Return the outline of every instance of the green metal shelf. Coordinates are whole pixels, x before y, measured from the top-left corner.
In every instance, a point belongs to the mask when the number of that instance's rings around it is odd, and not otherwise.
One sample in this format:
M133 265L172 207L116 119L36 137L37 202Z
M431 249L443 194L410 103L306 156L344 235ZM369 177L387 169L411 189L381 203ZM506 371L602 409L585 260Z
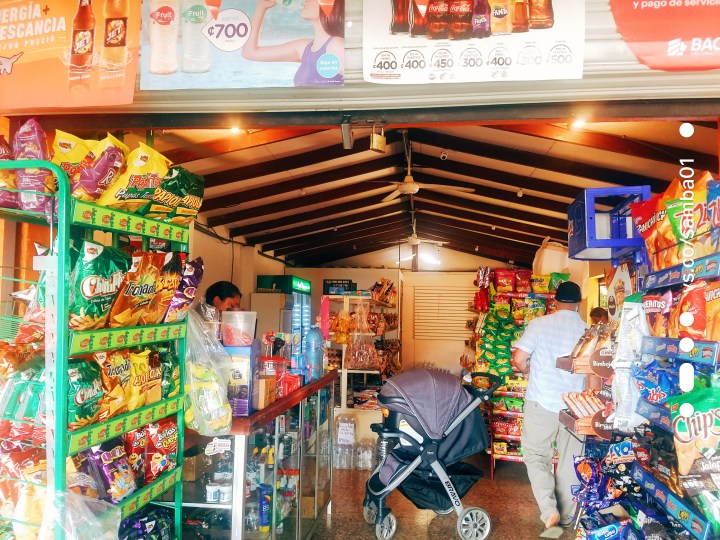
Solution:
M163 493L181 481L182 477L182 465L178 465L175 469L167 472L150 484L136 491L118 505L120 507L121 513L123 519L131 515L139 510L158 497Z
M179 323L121 328L109 328L76 332L70 332L70 355L84 354L98 351L140 346L159 342L183 339L186 335L186 322Z

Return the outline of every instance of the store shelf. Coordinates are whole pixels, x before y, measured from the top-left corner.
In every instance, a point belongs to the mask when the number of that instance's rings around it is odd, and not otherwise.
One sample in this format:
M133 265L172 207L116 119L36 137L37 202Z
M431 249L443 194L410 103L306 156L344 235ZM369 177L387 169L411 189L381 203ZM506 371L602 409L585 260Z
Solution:
M694 274L694 280L719 277L720 273L720 254L716 254L694 260L692 266L685 267L682 264L647 274L643 281L643 288L647 289L677 285L680 285L685 283L683 278L687 275Z
M71 199L71 224L90 227L111 232L117 232L150 237L187 244L189 240L189 228L142 217L138 215L97 205L92 203Z
M168 324L122 328L90 330L78 332L70 332L70 355L84 354L97 351L108 350L129 347L137 347L148 344L185 338L186 334L186 322Z
M493 459L502 461L517 462L523 462L523 456L518 454L494 454Z
M500 297L507 298L513 298L524 299L528 298L530 299L534 298L547 299L552 299L556 296L552 293L530 293L513 292L509 293L495 293L494 298Z
M48 224L47 214L41 213L30 212L5 208L0 208L0 219L5 220L28 223L47 226ZM14 191L12 190L0 190L3 191Z
M514 411L510 411L498 409L493 409L492 413L494 415L506 417L517 418L524 418L524 414L522 412Z
M179 396L164 401L158 402L100 423L91 425L82 429L68 433L68 450L70 454L74 454L152 422L156 422L161 419L174 414L183 409L183 397Z
M123 519L136 512L180 481L182 477L182 467L181 465L162 475L151 484L146 486L135 492L121 502L119 505Z
M695 538L699 540L706 540L711 537L712 526L697 510L693 505L680 498L650 472L638 463L634 461L631 471L632 478L637 481L649 496L656 500L666 512L680 523Z
M381 374L381 370L377 369L369 369L365 370L357 369L346 369L347 373L352 374Z
M516 435L500 434L493 432L492 436L495 439L506 441L520 442L521 440L521 436Z
M495 391L492 396L503 397L507 397L524 399L525 397L525 392L500 391Z
M672 423L669 409L661 405L652 403L640 398L636 407L636 413L647 419L653 424L671 433L673 432Z
M330 299L330 301L338 302L342 302L346 299L348 299L352 302L366 302L373 306L393 309L397 309L397 305L387 304L387 303L374 300L369 296L362 296L354 294L350 294L346 295L323 295Z
M694 348L687 353L680 350L680 339L666 338L647 336L642 338L641 354L648 354L713 366L717 365L718 352L720 349L720 342L714 341L706 341L694 340Z

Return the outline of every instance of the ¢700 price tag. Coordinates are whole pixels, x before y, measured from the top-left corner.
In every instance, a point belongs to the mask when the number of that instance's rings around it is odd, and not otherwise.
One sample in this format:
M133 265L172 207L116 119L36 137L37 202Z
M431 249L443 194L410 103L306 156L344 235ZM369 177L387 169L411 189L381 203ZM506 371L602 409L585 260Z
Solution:
M250 33L250 21L247 15L242 11L235 9L227 9L220 12L217 18L209 21L201 31L211 43L220 50L227 52L231 52L241 49L247 41Z

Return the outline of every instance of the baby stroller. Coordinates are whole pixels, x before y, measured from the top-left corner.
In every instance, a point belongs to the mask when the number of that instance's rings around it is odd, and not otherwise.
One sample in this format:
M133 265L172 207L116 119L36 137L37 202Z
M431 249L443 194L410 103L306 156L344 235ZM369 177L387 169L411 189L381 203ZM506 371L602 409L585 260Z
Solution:
M366 484L363 513L366 522L376 525L377 540L391 540L396 530L396 518L385 504L386 497L396 488L420 509L431 509L442 515L457 512L457 532L463 540L484 540L491 531L490 517L483 509L475 507L464 508L460 500L482 476L482 471L467 463L461 463L462 459L485 450L490 442L478 405L489 399L500 384L496 379L494 385L485 390L464 384L455 376L428 369L415 369L388 379L378 396L381 406L388 411L382 424L373 424L370 428L379 435L380 462Z

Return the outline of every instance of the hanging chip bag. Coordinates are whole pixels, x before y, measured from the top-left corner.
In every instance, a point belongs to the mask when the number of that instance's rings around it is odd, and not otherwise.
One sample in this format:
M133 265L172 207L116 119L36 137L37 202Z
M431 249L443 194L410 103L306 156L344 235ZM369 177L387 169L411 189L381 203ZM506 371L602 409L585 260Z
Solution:
M164 255L164 263L161 268L156 284L155 294L152 300L144 310L139 320L139 325L149 325L160 324L165 317L172 299L181 284L183 269L183 261L180 252L169 252Z
M99 198L119 175L125 163L125 158L129 150L126 145L108 133L106 138L100 141L90 141L92 160L82 162L71 179L71 190L72 196L80 200L92 202Z
M56 130L54 142L52 147L53 153L52 162L59 166L67 175L69 179L72 179L78 171L92 163L93 157L90 146L88 142L73 135L60 130Z
M138 147L128 155L126 171L115 179L97 201L98 204L130 212L134 212L152 200L153 194L168 171L168 163L165 157L153 149L140 142Z
M96 477L100 479L100 498L116 505L136 490L136 483L121 439L116 438L89 449L86 454Z
M81 360L70 364L68 368L68 394L67 398L68 412L68 430L73 431L99 421L100 402L103 398L103 394L100 369L97 363Z
M132 411L144 406L146 403L147 384L149 375L150 365L149 358L151 351L149 350L138 352L130 352L130 380L126 394L128 410Z
M159 351L162 376L161 388L162 400L168 399L179 395L180 384L179 363L179 358L172 349L163 349Z
M169 222L185 226L189 226L194 220L203 202L204 190L204 177L190 172L178 166L180 177L180 185L182 196L180 202L170 214L167 219Z
M100 400L98 418L101 422L128 411L126 397L126 391L129 387L131 378L130 355L128 349L117 349L119 350L95 352L92 356L92 360L96 362L100 368L103 396Z
M174 469L177 463L178 439L178 431L176 423L168 417L155 424L150 424L146 425L147 440L145 478L145 483L149 484L165 472Z
M126 433L123 437L125 451L128 457L128 461L131 469L135 477L138 487L144 485L145 480L146 458L147 436L146 426Z
M78 260L71 274L69 293L70 298L69 321L70 329L76 331L95 329L104 327L110 310L130 265L130 257L119 249L105 246L86 240L82 247L82 258Z
M197 293L197 289L201 282L204 270L203 259L199 257L197 259L187 262L180 285L171 298L163 323L182 322L186 317L189 309L194 300Z
M163 178L159 185L155 190L150 201L137 209L136 213L152 219L163 220L180 204L184 191L181 185L181 176L179 171L180 167L173 166Z
M16 170L16 186L18 190L28 191L33 193L18 193L20 208L24 211L45 213L52 210L51 197L42 194L56 193L57 187L57 181L47 169L25 168ZM50 156L45 133L37 121L30 119L22 125L13 138L13 152L15 160L47 160Z
M0 208L5 208L16 209L18 206L17 192L7 191L16 188L16 172L12 169L0 169ZM0 161L5 161L13 159L12 149L4 137L0 134Z
M158 282L161 275L167 253L134 252L132 259L132 264L129 270L125 275L123 282L110 310L108 326L112 328L136 326L156 295Z

